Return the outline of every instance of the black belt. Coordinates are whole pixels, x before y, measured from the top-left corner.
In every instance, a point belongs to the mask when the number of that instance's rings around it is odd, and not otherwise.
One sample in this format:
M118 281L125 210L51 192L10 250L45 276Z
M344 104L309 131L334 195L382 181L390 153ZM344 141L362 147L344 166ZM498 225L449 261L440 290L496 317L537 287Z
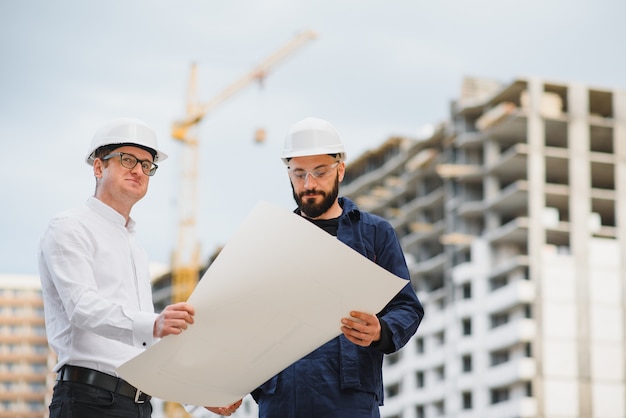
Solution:
M65 381L82 383L98 387L129 398L133 399L135 403L144 403L150 401L151 396L142 392L124 380L120 378L95 370L87 368L68 365L64 365L59 371L57 375L57 381Z

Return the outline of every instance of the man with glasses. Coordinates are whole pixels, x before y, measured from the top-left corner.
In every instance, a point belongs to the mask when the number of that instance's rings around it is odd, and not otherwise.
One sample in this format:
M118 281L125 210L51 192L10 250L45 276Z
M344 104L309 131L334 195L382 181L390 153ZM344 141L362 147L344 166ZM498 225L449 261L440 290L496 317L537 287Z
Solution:
M405 345L416 331L423 316L423 308L411 286L408 269L396 234L389 222L375 215L362 211L346 197L338 197L339 185L345 174L345 150L338 133L330 123L321 119L307 118L292 126L285 141L282 158L286 165L294 198L297 204L296 213L310 221L372 261L407 281L406 285L387 305L381 312L373 313L354 311L339 324L342 334L296 362L253 391L252 395L259 405L259 418L346 418L380 417L379 407L383 402L382 367L383 355L395 352ZM316 251L304 244L303 251ZM298 280L298 272L294 270L294 280Z
M150 177L154 175L158 167L154 161L164 161L168 156L158 149L155 131L140 120L125 118L114 120L101 127L94 136L85 161L92 166L96 183L94 196L90 197L84 206L61 213L53 218L41 239L38 260L43 293L48 342L59 358L56 365L57 379L50 408L50 417L151 417L151 397L118 377L115 369L166 335L179 334L193 323L194 308L185 302L167 306L159 315L154 312L148 258L135 238L135 222L130 215L132 207L146 194ZM229 415L238 405L225 408L215 408L215 412Z

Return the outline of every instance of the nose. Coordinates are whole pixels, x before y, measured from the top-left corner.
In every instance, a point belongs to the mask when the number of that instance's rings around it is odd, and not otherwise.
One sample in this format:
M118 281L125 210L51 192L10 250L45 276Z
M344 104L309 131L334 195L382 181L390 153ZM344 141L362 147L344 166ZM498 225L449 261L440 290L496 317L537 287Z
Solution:
M304 183L305 187L309 185L312 182L316 184L315 177L309 172L308 171L305 175Z
M139 175L144 174L145 176L145 173L144 173L140 162L139 162L131 169L131 173L132 172Z

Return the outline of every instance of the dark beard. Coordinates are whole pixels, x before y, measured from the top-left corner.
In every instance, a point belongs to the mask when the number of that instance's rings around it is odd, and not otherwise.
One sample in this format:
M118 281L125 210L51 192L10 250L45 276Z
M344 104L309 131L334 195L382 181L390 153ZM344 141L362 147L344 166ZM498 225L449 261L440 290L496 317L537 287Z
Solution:
M328 194L320 190L306 190L298 195L296 193L292 183L291 183L293 196L302 214L314 219L322 215L331 208L338 196L338 191L339 185L338 176L336 176L334 186L330 193ZM306 193L313 191L323 196L323 200L318 204L314 203L315 202L306 198Z

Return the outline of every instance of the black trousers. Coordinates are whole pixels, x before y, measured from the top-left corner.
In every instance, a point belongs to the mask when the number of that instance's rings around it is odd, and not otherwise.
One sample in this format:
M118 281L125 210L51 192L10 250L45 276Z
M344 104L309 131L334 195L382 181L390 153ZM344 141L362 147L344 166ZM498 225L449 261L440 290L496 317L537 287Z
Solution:
M139 404L132 399L101 388L81 383L62 381L58 381L54 388L52 400L49 409L51 418L151 418L152 406L150 402Z

